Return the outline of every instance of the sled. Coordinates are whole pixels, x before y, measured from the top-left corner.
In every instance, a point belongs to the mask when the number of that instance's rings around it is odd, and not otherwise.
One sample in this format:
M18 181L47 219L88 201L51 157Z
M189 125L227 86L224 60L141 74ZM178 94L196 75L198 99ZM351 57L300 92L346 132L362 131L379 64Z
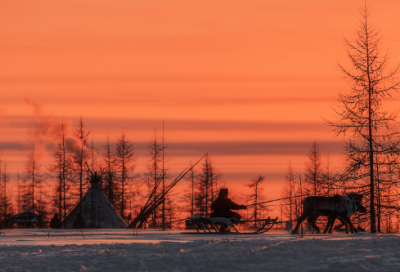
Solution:
M217 217L211 218L207 217L195 216L193 217L187 218L185 222L187 227L193 227L197 232L182 232L182 234L260 234L264 233L268 231L277 223L278 217L275 219L270 219L270 216L266 219L258 220L246 220L242 221L232 218L227 218ZM239 232L235 226L235 225L240 224L248 223L250 222L262 222L261 227L254 231L250 232Z

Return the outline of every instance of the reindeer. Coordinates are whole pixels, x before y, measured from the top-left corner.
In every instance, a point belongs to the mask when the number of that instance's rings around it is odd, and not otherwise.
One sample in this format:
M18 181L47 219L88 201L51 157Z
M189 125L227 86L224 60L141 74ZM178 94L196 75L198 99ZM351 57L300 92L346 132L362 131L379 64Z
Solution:
M351 232L358 232L351 223L350 218L355 212L365 213L366 211L365 207L363 207L361 202L363 195L358 194L354 193L351 193L346 196L336 195L332 197L313 196L302 199L303 209L301 216L297 219L297 223L295 229L291 232L294 234L298 233L298 229L302 221L306 218L309 223L313 226L317 233L321 233L319 229L315 224L319 216L328 216L328 223L324 231L325 234L328 230L331 232L333 224L336 218L342 220L348 224Z

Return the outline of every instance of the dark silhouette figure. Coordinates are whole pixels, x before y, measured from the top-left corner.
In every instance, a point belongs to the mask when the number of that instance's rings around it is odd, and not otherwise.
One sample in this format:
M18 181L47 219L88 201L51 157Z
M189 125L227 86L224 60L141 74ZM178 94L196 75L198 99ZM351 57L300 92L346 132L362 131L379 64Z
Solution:
M50 224L50 228L55 228L53 229L61 228L61 219L60 221L58 213L55 213L53 218L51 220Z
M239 220L243 217L238 213L231 211L234 210L247 209L247 207L243 205L235 204L232 200L228 198L228 189L224 188L221 188L218 196L213 202L211 205L211 208L213 211L210 216L211 217L216 217L233 218Z

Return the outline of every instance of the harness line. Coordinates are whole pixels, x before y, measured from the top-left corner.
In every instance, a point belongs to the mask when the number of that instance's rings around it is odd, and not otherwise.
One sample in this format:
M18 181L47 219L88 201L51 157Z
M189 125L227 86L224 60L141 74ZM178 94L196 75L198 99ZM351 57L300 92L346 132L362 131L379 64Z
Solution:
M280 200L290 199L292 198L301 197L301 195L296 196L283 198L281 198L277 199L263 202L251 204L245 205L246 207L251 206L262 204L267 203L274 202Z

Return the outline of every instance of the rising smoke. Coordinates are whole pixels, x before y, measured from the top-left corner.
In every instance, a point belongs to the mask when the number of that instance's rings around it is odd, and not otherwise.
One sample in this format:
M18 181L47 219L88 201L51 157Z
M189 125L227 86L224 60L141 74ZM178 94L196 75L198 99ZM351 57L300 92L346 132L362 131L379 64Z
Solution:
M45 157L49 155L48 153L53 151L54 146L55 146L62 140L62 136L63 130L65 135L65 141L66 149L70 152L72 152L77 155L81 153L81 147L80 143L76 139L71 137L69 131L71 127L69 120L58 120L53 116L45 114L44 110L42 105L35 101L29 98L25 98L26 103L31 107L33 111L32 118L32 125L29 129L29 134L28 145L35 148L35 152L38 157Z

